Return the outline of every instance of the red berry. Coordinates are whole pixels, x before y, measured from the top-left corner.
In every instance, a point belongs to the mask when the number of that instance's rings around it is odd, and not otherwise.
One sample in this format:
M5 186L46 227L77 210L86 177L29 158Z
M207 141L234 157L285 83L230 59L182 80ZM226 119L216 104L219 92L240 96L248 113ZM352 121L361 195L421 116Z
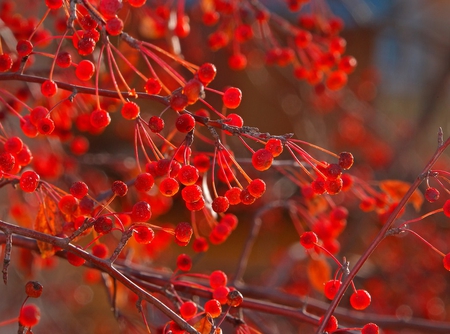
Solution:
M222 100L225 106L230 109L234 109L238 107L240 105L242 98L242 94L241 90L235 87L229 87L224 93Z
M140 173L136 178L134 185L137 191L146 192L150 190L153 187L154 183L154 179L152 175L148 173Z
M188 271L191 269L192 265L192 260L190 256L186 254L180 254L177 258L176 264L178 269L182 271Z
M151 208L150 204L145 201L141 201L134 204L131 213L131 218L133 222L145 222L151 218L152 214Z
M38 131L35 125L31 123L30 119L30 115L24 115L20 120L20 127L25 135L31 138L35 137L38 135Z
M0 55L0 72L5 72L9 71L12 67L13 66L13 62L11 57L9 54L5 53Z
M220 30L218 30L208 36L207 44L211 50L216 51L224 47L228 44L229 40L228 36L224 31Z
M194 166L190 165L184 165L180 170L178 174L178 179L180 183L187 186L192 185L196 183L199 177L199 173L198 169Z
M12 154L16 154L20 152L23 149L24 145L22 140L18 137L9 137L4 144L4 150Z
M199 201L202 197L202 191L201 187L195 184L194 185L190 185L183 188L181 192L182 197L185 202L189 203L193 203Z
M188 104L191 105L198 101L199 99L203 99L205 97L204 86L198 79L195 78L188 81L183 88L183 89L182 93L186 96L188 100Z
M237 290L233 290L229 292L227 296L227 304L233 307L237 307L241 305L244 299L241 293Z
M153 116L149 119L148 126L149 128L152 132L157 133L161 132L164 127L164 120L161 118L157 116Z
M119 181L114 181L111 188L112 192L116 195L122 197L126 195L128 191L128 187L123 181L117 180Z
M228 238L232 231L230 226L226 224L219 224L215 225L211 232L209 236L209 239L211 243L217 245L223 243Z
M180 92L175 92L171 95L170 99L169 104L170 102L170 107L174 110L179 112L184 110L187 107L188 103L188 97L182 93Z
M123 21L119 18L118 17L114 17L112 18L107 20L105 28L109 35L116 36L121 34L123 30L124 26L124 25Z
M238 223L238 218L233 214L227 213L221 218L220 223L220 224L224 224L230 227L231 230L233 230L237 227Z
M46 6L50 9L59 9L63 4L63 0L45 0Z
M342 283L340 280L331 280L326 283L325 282L324 293L327 299L333 300L340 287Z
M170 177L166 177L168 178L163 179L160 184L159 187L160 192L165 196L170 197L174 196L178 191L179 189L179 185L178 181L174 178Z
M193 233L193 230L190 224L186 222L181 222L176 226L175 231L175 238L179 241L183 243L185 243L189 242L191 237Z
M53 133L54 129L55 129L55 125L53 120L49 118L43 118L38 122L37 127L39 133L44 135L48 135L52 133Z
M312 40L312 34L309 32L305 30L301 30L299 31L298 31L295 37L295 44L300 48L305 48L309 45Z
M259 150L255 152L252 156L252 164L255 169L259 171L264 171L270 168L272 164L273 160L273 156L271 152L266 149L259 149Z
M266 189L266 185L264 181L260 179L255 179L251 181L247 187L247 189L251 195L258 199L260 197L265 193Z
M81 181L77 181L73 183L70 188L70 192L75 198L80 199L87 195L89 189L88 188L87 184Z
M130 120L136 119L139 115L140 113L140 109L138 105L136 103L132 102L127 102L122 106L121 113L122 115L125 119Z
M70 148L71 152L75 155L82 155L86 153L88 151L89 147L89 142L87 138L83 136L75 136L72 140L70 144Z
M72 63L71 53L64 51L61 52L60 51L56 57L56 65L57 65L62 68L69 68Z
M106 110L100 109L95 109L90 115L90 122L93 127L99 129L106 127L111 121L110 115L109 114Z
M77 266L82 266L86 261L86 260L79 256L73 253L69 252L67 252L66 256L69 263L74 266L79 267Z
M22 326L27 327L33 327L37 325L39 323L41 315L40 314L40 310L36 305L32 304L28 304L23 306L20 311L19 317L19 321Z
M301 235L300 240L301 245L307 249L310 249L314 247L318 242L318 238L316 234L316 233L309 231L310 232L305 232Z
M113 227L113 223L112 219L106 216L99 216L94 222L94 230L101 235L107 234L111 231Z
M338 328L338 322L336 318L337 317L331 316L326 325L324 329L326 332L331 333L337 330ZM324 316L322 316L319 320L319 324L321 324L323 322Z
M183 133L187 133L193 130L195 126L195 118L191 115L186 113L179 116L178 117L175 124L178 131L179 131Z
M155 235L155 234L152 228L147 226L137 226L133 228L133 236L136 241L137 242L141 244L148 244L154 239Z
M212 208L214 212L221 213L227 211L229 207L229 202L227 198L223 196L217 196L212 202Z
M208 250L209 246L207 241L206 238L202 237L197 237L199 238L194 239L192 247L195 252L205 252Z
M97 257L103 259L104 259L108 256L109 252L109 251L108 247L104 244L102 243L101 243L94 245L92 248L92 254Z
M363 310L369 306L371 302L371 297L369 293L365 290L359 289L360 290L356 290L351 296L350 299L350 303L353 308L357 310Z
M283 143L278 139L272 138L268 140L265 146L265 149L269 151L273 156L273 157L277 157L278 156L282 153L283 149Z
M221 304L227 304L228 299L227 298L230 291L230 290L228 287L224 286L219 286L213 290L213 298L218 300Z
M161 92L162 86L159 80L153 78L149 78L146 82L144 86L146 93L153 95L159 94Z
M361 334L379 334L379 328L376 324L372 323L369 323L365 325L364 326L361 330Z
M109 19L115 17L117 13L122 7L122 0L100 0L99 6L98 8L101 14L107 19Z
M25 192L34 192L37 188L39 184L40 178L40 177L36 172L32 171L26 171L21 175L19 183L21 189Z
M353 165L354 161L353 155L349 152L341 152L339 156L339 165L342 169L346 170L350 168Z
M25 291L27 295L28 296L32 298L39 298L41 295L43 291L43 285L36 281L28 281L25 286Z
M182 304L180 308L180 315L184 318L182 319L188 320L192 318L196 315L197 311L197 306L194 302L190 301L187 301Z
M47 80L43 82L41 86L41 93L46 97L51 97L55 95L57 91L58 88L56 83L54 81L50 80Z
M332 179L326 179L325 182L325 189L328 194L333 195L337 194L342 190L343 182L341 178L339 177L340 178Z
M22 58L28 56L33 51L33 47L32 43L28 40L19 40L17 44L16 49L18 53L18 55Z
M215 270L217 271L214 271L210 274L209 283L212 289L218 288L220 286L226 286L227 284L227 276L224 272L220 270Z
M133 7L137 7L135 8L141 7L145 4L147 0L129 0L128 3Z
M245 189L241 191L240 196L240 200L242 204L246 205L250 205L254 203L256 199L253 195L252 196L248 190L249 189Z
M228 65L232 70L236 70L237 71L245 69L247 65L247 58L244 54L240 53L235 53L228 58Z
M337 90L341 89L345 84L346 86L347 80L348 80L347 75L344 71L338 70L331 72L328 76L325 81L325 84L327 88L334 91Z
M338 64L338 68L347 74L349 74L353 72L357 65L357 60L352 56L346 56L342 57Z
M206 313L209 313L212 318L216 318L219 317L222 312L222 310L221 305L219 301L215 299L211 299L205 303L204 308Z
M431 203L432 203L438 200L440 196L440 194L439 190L433 187L428 187L425 192L425 198Z
M342 170L339 164L329 164L324 171L324 173L327 178L327 179L331 179L334 180L338 178L342 175Z
M84 36L78 41L77 46L77 50L80 56L86 56L92 54L95 48L96 44L95 40L86 36Z
M199 68L197 72L197 76L200 81L206 86L207 85L215 78L217 71L217 70L214 64L210 63L203 63Z
M240 198L242 190L241 189L237 187L234 187L226 191L225 196L228 200L230 205L236 205L240 203L241 202L241 198Z
M59 200L58 205L58 206L62 213L69 215L73 214L78 208L78 201L74 196L70 195L65 195Z
M87 80L91 79L95 71L95 66L91 61L87 60L82 60L77 66L75 72L77 78L83 81L87 81Z

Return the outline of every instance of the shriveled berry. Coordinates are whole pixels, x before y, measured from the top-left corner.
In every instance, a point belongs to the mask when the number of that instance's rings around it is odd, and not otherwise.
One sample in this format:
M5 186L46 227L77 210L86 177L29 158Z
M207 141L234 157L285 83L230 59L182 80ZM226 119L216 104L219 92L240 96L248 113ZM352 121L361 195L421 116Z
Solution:
M183 88L182 93L186 96L188 100L188 104L191 105L198 101L199 99L203 99L205 97L204 86L198 79L195 78L188 81Z
M35 298L39 298L41 295L43 291L43 287L42 284L37 281L28 281L25 286L25 291L28 297Z
M237 290L233 290L229 292L227 298L227 304L233 307L237 307L241 305L244 299L242 294Z

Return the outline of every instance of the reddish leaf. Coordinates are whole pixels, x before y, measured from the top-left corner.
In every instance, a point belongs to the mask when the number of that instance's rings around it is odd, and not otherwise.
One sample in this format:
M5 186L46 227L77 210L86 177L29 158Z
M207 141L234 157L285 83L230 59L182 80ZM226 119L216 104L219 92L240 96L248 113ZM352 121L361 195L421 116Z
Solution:
M385 180L381 181L379 186L381 190L382 190L396 202L400 201L404 196L409 189L411 184L403 181L395 180ZM424 200L422 193L417 189L413 193L411 197L409 198L408 203L411 203L414 207L416 211L419 211Z
M207 313L203 318L196 323L195 323L193 327L200 333L203 334L210 334L213 326L213 321L210 315Z
M307 273L312 286L318 291L323 292L324 288L324 284L331 279L331 270L330 266L326 260L322 259L311 259L308 264L307 269Z

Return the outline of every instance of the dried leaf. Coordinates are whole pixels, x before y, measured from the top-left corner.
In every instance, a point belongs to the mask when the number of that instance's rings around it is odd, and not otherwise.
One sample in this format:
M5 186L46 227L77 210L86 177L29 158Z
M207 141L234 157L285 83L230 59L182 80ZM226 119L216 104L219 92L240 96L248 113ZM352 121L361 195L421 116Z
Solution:
M34 228L36 231L52 235L56 235L61 229L64 218L60 214L56 204L50 196L46 196L43 202L40 203L39 209L36 218ZM55 253L54 247L50 244L39 241L37 243L43 258L51 256Z
M395 201L397 202L401 200L409 189L411 184L403 181L395 180L385 180L380 182L380 189L382 190ZM417 188L407 202L412 204L416 211L419 211L424 200L422 193L421 193Z
M210 334L211 330L213 326L213 321L211 316L207 313L206 313L205 317L204 317L196 323L195 323L193 327L200 333L203 334Z
M310 259L307 268L307 273L310 281L313 287L318 291L323 292L324 288L324 284L331 279L331 270L330 266L326 260L322 259Z

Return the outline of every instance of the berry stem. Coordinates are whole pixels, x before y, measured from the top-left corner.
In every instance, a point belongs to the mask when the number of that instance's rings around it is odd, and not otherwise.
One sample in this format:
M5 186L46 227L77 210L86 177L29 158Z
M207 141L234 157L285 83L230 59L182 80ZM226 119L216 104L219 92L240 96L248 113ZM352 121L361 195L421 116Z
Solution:
M440 251L429 242L426 240L416 232L408 228L402 228L402 230L408 232L412 234L418 238L422 241L432 249L436 252L443 257L445 257L445 255L444 253Z

